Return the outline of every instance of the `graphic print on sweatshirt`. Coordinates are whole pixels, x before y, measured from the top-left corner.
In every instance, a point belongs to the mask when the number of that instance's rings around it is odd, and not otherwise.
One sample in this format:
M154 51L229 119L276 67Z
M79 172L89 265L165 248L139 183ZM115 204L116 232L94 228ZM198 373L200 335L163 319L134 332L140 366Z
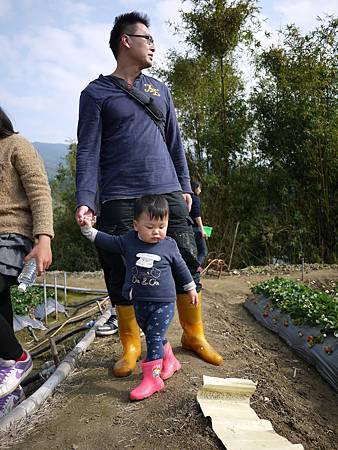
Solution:
M161 261L161 257L159 255L147 253L137 253L136 256L138 259L135 266L132 269L132 284L139 284L145 286L159 286L160 282L161 271L155 267L153 263Z

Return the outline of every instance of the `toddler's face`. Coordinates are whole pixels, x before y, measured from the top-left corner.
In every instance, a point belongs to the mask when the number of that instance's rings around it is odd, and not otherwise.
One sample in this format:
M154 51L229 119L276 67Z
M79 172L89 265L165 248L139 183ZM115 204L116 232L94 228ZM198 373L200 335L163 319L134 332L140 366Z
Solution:
M138 220L134 220L134 229L138 232L139 236L144 242L151 243L156 243L165 238L167 230L168 224L168 217L163 219L150 219L146 213L142 213Z

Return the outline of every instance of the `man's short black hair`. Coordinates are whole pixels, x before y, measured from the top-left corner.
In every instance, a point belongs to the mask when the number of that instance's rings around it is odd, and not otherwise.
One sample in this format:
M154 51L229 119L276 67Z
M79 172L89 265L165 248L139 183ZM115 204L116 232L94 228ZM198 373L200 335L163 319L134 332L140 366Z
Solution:
M161 195L146 195L136 200L134 212L134 219L138 220L143 213L145 213L149 216L150 220L161 220L166 219L169 215L169 206L167 201L165 197Z
M122 14L116 17L115 20L114 25L111 31L109 45L116 59L118 55L119 49L119 45L122 35L128 33L132 34L135 30L135 25L140 22L149 28L150 24L150 18L145 14L134 11L133 12Z

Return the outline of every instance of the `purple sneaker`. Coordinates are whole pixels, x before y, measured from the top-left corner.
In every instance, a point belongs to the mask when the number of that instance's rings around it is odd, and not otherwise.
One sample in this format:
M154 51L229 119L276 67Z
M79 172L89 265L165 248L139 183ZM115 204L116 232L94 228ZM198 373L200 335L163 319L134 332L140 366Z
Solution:
M24 391L20 385L12 392L4 397L0 398L0 418L4 417L7 414L16 406L20 403L25 399L25 396Z
M26 376L29 374L33 367L33 363L31 357L27 351L26 353L27 355L25 360L21 361L9 360L4 360L0 359L0 398L6 396L15 390Z

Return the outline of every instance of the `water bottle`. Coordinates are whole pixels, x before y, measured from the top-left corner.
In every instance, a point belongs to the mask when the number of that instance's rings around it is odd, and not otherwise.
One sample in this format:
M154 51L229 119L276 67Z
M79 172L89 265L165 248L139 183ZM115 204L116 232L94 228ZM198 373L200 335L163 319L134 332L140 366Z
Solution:
M21 274L18 276L18 280L19 284L18 289L21 292L25 292L27 288L28 287L32 286L35 281L37 275L37 271L36 262L35 258L32 258L24 264Z

